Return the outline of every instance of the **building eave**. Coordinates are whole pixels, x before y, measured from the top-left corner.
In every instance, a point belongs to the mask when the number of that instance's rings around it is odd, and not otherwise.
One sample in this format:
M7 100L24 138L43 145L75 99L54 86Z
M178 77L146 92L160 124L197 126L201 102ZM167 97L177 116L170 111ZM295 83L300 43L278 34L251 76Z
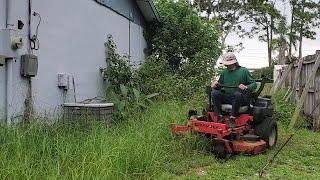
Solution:
M149 22L160 22L160 16L153 1L149 0L136 0L138 6L146 21Z

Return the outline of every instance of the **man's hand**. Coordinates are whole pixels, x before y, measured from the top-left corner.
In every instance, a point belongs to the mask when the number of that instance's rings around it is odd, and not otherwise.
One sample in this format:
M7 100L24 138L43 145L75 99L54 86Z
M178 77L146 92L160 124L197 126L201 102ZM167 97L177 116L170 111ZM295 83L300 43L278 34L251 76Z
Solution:
M241 84L239 85L239 89L244 90L245 90L249 87L245 86L247 85Z
M212 89L213 88L217 88L218 84L218 81L212 81L211 84Z

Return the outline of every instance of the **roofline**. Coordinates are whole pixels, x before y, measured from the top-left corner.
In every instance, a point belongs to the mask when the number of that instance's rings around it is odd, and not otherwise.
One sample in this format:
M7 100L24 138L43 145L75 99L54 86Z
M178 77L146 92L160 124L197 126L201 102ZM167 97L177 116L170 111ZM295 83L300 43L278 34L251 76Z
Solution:
M152 9L152 11L153 11L157 21L160 22L161 20L160 21L160 16L156 7L154 3L155 2L148 0L150 1L148 1Z
M131 19L129 18L123 14L116 10L110 6L106 4L101 2L98 0L92 0L94 1L100 5L105 7L109 9L119 15L129 20Z
M152 0L136 0L138 6L146 20L150 22L155 21L160 22L161 20L160 21L160 16L154 3ZM152 11L153 15L151 18L143 9L148 9Z

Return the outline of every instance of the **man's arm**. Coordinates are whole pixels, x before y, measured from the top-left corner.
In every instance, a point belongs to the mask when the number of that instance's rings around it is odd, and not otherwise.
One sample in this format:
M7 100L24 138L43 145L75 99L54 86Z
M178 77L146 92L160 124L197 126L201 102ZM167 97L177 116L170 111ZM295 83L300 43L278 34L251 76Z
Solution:
M218 82L220 84L224 84L224 70L220 75Z
M218 85L219 84L223 84L224 81L223 78L224 80L223 75L223 71L220 75L219 80L217 81L213 81L211 82L211 86L212 88L216 88Z

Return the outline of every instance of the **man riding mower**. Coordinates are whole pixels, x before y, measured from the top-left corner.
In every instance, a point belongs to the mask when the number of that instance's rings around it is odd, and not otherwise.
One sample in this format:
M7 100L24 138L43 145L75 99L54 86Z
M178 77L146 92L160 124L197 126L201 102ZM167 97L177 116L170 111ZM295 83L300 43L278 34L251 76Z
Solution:
M247 69L238 65L235 55L231 53L227 53L224 57L222 63L228 67L221 75L218 81L212 82L208 92L209 100L209 105L205 110L202 116L198 116L194 110L189 111L189 121L187 126L172 124L172 132L176 134L183 132L196 132L204 135L208 137L213 145L213 151L217 158L225 158L229 155L241 153L250 154L258 154L263 152L267 149L276 145L278 132L277 128L277 124L273 115L273 106L270 98L263 98L259 96L268 78L262 77L260 86L258 91L254 92L257 86L255 82Z

